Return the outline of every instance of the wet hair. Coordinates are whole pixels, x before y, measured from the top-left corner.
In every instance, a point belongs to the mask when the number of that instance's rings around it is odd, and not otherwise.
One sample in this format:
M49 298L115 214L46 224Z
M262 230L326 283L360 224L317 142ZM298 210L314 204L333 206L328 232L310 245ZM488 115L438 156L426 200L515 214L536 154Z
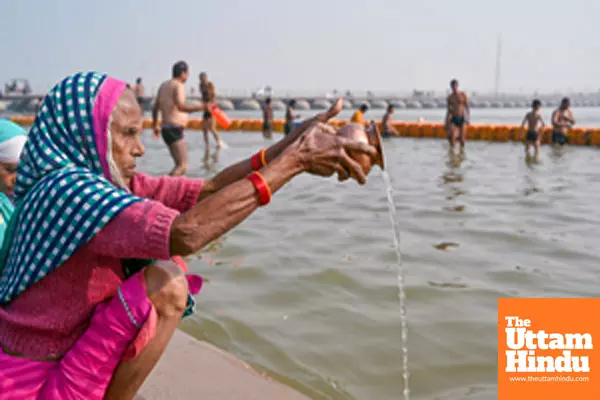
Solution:
M570 103L570 99L568 97L564 97L561 101L561 107L567 107Z
M395 107L394 106L393 104L389 104L387 108L387 110L388 112L393 111Z
M290 107L294 107L296 105L296 101L297 100L293 99L289 101L289 105Z
M172 68L172 78L176 78L180 77L183 73L188 72L188 64L184 61L180 61L176 63L175 63Z
M452 86L458 85L458 81L456 79L452 79L450 83L451 87Z
M142 82L142 78L140 77L139 76L136 80L136 84L138 84Z
M537 109L537 108L541 107L542 104L540 100L538 99L534 99L531 106L532 106L533 109Z
M359 109L363 112L363 113L367 111L369 107L368 106L367 104L362 104Z
M269 97L267 97L265 101L266 104L271 104L271 98Z

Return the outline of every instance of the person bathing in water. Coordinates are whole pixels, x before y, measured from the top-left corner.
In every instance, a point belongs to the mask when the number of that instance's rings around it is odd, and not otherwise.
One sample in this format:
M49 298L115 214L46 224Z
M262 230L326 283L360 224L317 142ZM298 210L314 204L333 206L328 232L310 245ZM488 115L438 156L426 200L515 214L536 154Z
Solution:
M142 82L142 78L138 77L136 80L136 85L135 83L134 91L136 98L137 101L139 105L143 112L144 103L143 105L144 87L144 86Z
M559 107L552 114L552 124L553 128L552 137L552 144L562 146L567 143L567 132L575 123L573 115L570 109L570 98L563 98Z
M202 72L199 77L200 81L199 88L202 97L202 101L207 105L206 109L203 114L203 122L202 120L204 139L206 148L210 147L208 132L210 131L215 139L217 149L221 149L222 145L221 139L216 127L216 121L212 114L211 110L216 100L216 91L213 82L208 80L206 72Z
M394 111L394 107L391 103L387 108L386 112L383 117L382 122L382 137L385 137L398 136L398 132L396 130L392 125L392 115Z
M300 118L300 115L296 114L294 114L294 108L296 104L296 100L292 99L288 104L288 106L286 110L284 130L284 134L287 135L294 129L295 124L295 120Z
M468 99L466 94L458 90L459 85L457 80L453 79L450 84L452 92L447 99L447 110L445 122L448 133L448 140L452 149L456 143L457 137L462 149L464 148L466 140L466 128L470 120L470 111Z
M365 126L368 126L368 123L365 122L364 115L368 110L369 108L367 104L361 104L361 105L358 110L356 110L353 114L351 118L351 123L358 123Z
M272 136L272 131L273 111L272 102L270 97L267 97L263 106L263 126L262 126L264 138L270 139Z
M186 104L184 85L189 76L189 69L186 61L180 61L172 66L172 79L161 84L152 112L152 123L155 136L158 137L162 134L163 139L168 147L175 164L174 168L170 173L171 176L180 176L186 173L188 166L188 155L187 146L184 140L184 130L188 122L188 114L194 112L198 112L206 110L205 104L197 105L192 105ZM162 116L162 128L158 124L158 119L159 111Z
M525 140L526 146L526 154L529 155L530 146L534 146L535 150L534 156L537 158L541 142L542 135L539 131L538 126L539 124L543 128L545 125L540 112L541 106L541 100L535 99L532 103L532 110L525 115L521 125L521 130L524 130L525 125L527 125L527 131Z

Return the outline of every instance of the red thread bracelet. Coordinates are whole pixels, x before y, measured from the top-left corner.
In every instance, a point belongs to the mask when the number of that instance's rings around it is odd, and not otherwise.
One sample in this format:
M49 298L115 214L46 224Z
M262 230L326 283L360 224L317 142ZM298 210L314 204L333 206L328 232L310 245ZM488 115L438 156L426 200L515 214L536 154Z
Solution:
M260 206L267 205L271 200L272 195L269 187L262 175L258 172L254 172L247 176L247 177L252 183L255 187L259 195L259 202Z
M251 159L252 168L255 172L256 171L260 170L262 167L266 166L266 157L265 155L266 149L263 148L258 152L254 155L253 155Z

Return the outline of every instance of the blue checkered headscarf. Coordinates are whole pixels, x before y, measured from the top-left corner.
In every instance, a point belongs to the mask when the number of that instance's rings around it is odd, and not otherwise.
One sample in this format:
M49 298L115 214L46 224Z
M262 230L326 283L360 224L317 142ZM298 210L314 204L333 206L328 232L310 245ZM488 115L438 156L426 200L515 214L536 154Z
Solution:
M98 73L90 72L69 76L55 86L47 95L29 133L19 164L15 194L15 212L10 221L0 256L0 304L7 303L62 264L87 242L118 213L127 207L143 200L111 184L107 163L107 128L110 115L126 84Z

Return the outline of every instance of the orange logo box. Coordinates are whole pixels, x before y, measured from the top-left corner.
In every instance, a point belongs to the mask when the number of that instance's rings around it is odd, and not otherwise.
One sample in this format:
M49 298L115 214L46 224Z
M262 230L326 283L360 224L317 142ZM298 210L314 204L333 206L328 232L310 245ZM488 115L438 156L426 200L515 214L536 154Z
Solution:
M600 298L510 298L498 300L498 400L505 400L563 400L567 399L580 400L600 400Z

